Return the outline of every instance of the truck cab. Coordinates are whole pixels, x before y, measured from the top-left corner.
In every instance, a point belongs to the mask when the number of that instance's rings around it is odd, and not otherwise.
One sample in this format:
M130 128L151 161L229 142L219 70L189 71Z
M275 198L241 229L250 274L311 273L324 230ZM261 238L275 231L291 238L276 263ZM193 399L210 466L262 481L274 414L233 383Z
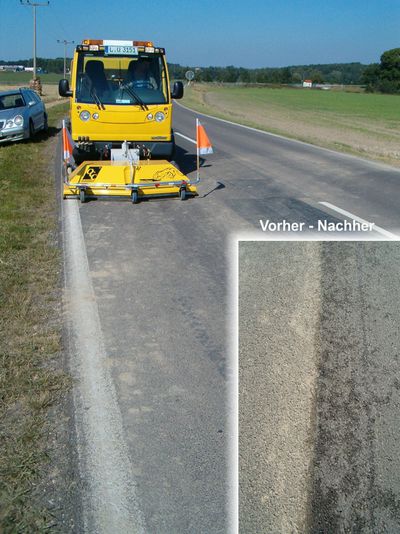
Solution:
M71 68L71 87L66 79L59 81L59 94L70 98L70 121L71 135L75 145L73 156L77 162L98 159L109 159L112 148L120 148L123 142L127 141L150 152L152 158L173 160L174 148L174 138L172 128L172 100L183 97L183 82L175 82L173 90L171 90L164 48L155 47L152 42L139 41L85 40L75 50Z

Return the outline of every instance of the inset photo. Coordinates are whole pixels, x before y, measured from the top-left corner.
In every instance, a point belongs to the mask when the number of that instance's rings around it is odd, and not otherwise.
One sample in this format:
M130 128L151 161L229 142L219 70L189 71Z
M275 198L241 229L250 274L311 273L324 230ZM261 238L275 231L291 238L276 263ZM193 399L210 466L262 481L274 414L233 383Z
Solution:
M391 533L400 531L400 333L400 242L240 241L238 246L239 262L238 320L239 330L239 530L240 534L281 533Z

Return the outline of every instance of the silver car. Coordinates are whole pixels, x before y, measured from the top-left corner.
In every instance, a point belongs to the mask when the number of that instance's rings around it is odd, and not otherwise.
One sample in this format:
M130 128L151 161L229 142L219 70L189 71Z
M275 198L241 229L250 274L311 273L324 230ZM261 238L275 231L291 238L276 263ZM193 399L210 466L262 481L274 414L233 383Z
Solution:
M36 132L43 130L47 130L48 126L46 109L44 104L41 99L34 91L27 88L21 88L0 92L0 143L25 139L32 138Z

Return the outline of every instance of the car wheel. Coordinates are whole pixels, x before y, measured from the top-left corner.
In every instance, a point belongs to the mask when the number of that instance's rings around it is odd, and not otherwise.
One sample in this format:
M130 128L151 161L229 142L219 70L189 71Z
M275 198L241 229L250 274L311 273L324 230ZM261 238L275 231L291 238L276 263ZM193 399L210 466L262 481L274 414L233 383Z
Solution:
M29 123L29 139L32 139L34 137L35 131L34 126L32 120L30 120Z
M48 131L48 117L46 113L44 115L44 120L43 131L46 132Z

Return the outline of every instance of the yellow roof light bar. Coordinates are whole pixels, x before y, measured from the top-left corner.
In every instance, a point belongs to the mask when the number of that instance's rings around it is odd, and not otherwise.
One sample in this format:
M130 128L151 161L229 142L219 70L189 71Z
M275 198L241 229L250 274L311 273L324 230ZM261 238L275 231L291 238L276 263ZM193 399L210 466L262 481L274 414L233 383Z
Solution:
M83 46L84 45L103 45L103 40L90 40L86 39L82 41Z
M149 41L144 41L122 40L100 40L86 39L82 41L82 45L92 45L115 46L137 46L154 47L153 43Z

